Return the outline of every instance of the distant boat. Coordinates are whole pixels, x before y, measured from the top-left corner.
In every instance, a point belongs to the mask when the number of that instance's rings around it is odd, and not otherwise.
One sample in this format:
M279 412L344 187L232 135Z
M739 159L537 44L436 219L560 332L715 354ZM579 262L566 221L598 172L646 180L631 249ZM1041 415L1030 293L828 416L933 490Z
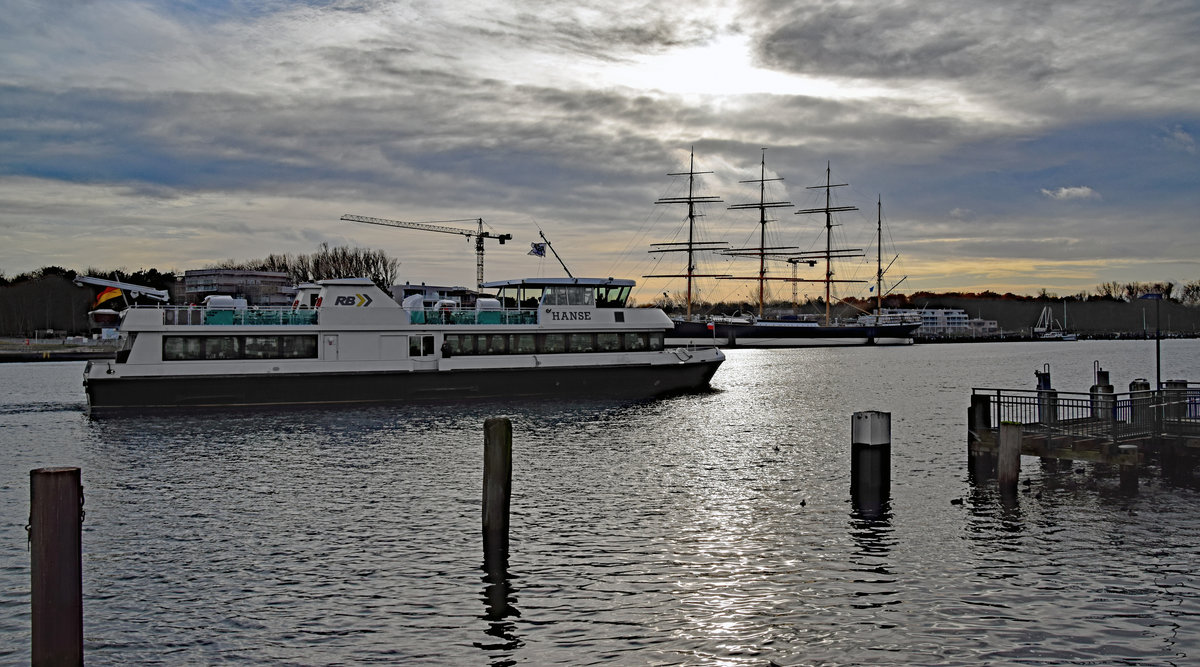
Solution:
M1066 331L1061 324L1054 319L1051 305L1045 305L1037 322L1032 329L1033 337L1038 340L1069 341L1077 341L1077 335L1073 332ZM1066 318L1065 310L1066 306L1064 301L1064 322Z
M687 252L687 273L645 276L649 278L682 277L687 279L686 316L674 318L674 330L666 336L669 345L717 344L721 346L782 347L805 347L883 344L912 344L914 332L922 323L891 316L867 316L852 322L837 322L831 319L832 284L861 281L834 279L833 261L863 255L860 249L834 248L832 244L833 213L858 209L847 206L831 206L830 190L845 184L832 184L828 164L826 183L809 189L825 189L825 207L796 211L796 214L825 214L825 250L802 252L796 247L766 246L767 209L791 207L791 202L770 202L766 200L765 183L774 180L765 178L765 149L759 178L743 182L760 184L759 202L734 205L730 209L759 210L760 242L756 248L730 249L722 242L695 241L696 204L722 201L716 197L695 195L694 177L705 172L695 171L693 155L688 172L676 174L689 176L688 197L660 199L655 203L686 203L688 207L688 242L654 244L653 252ZM692 310L693 279L701 277L732 280L758 281L758 313L729 316L694 316ZM766 281L813 282L825 284L825 319L792 317L768 318L764 316ZM739 276L696 273L695 254L714 250L728 256L757 257L759 262L758 276ZM794 271L800 263L815 266L823 259L825 266L824 278L814 279L797 278ZM767 259L788 262L792 268L792 277L768 275ZM882 265L877 258L876 293L880 314L882 309Z

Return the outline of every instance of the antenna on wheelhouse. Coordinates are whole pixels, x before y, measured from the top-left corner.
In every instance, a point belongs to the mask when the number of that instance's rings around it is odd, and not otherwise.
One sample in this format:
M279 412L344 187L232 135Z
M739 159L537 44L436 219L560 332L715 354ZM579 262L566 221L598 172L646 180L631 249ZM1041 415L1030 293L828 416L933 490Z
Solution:
M643 275L644 278L663 278L686 277L686 313L689 320L692 314L693 279L701 277L723 278L726 274L696 274L695 257L696 252L722 250L727 249L727 242L695 241L695 226L696 218L704 215L696 211L696 204L721 202L720 197L695 195L695 176L713 173L708 171L701 172L695 171L694 158L694 148L690 152L689 168L687 172L669 173L670 176L688 176L688 193L686 197L667 197L656 200L654 204L664 204L687 203L688 240L684 242L654 243L649 253L687 252L686 273L680 274Z

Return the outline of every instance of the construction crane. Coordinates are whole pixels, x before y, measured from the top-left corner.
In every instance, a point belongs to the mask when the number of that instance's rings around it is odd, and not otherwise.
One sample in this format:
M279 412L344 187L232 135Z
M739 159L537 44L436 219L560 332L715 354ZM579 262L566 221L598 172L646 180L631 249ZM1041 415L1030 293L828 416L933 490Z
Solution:
M469 242L471 237L475 237L475 244L477 271L477 289L482 289L484 278L484 240L490 238L498 240L501 245L513 238L511 234L495 234L483 230L484 223L482 218L472 219L437 221L421 222L410 222L346 214L341 217L341 221L347 221L436 232L457 234L466 236ZM477 222L477 230L462 229L431 224L428 222Z

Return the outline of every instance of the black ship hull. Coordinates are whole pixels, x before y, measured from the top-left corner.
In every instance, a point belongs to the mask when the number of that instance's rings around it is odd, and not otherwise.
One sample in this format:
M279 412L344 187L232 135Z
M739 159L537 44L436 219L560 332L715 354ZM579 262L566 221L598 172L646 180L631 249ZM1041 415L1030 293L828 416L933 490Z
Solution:
M542 396L592 398L645 398L706 388L723 358L708 362L646 365L436 371L187 375L106 378L93 376L84 382L91 416L181 409L398 403L484 399L506 399Z
M919 323L901 324L826 326L803 322L768 320L760 320L752 323L688 321L676 320L673 331L667 333L666 345L713 344L723 347L803 347L877 345L906 345L912 343L915 330L920 327Z

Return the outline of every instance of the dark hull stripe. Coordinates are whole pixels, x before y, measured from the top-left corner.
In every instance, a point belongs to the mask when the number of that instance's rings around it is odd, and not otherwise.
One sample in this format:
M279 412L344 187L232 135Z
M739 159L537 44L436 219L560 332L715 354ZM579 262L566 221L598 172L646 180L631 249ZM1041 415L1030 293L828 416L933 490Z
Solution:
M795 339L800 340L817 338L824 339L853 338L871 339L888 338L911 338L920 324L868 326L814 326L774 325L770 323L748 324L734 324L718 323L714 324L715 331L708 328L708 324L703 322L676 322L673 331L667 334L667 339L716 337L721 339L756 338Z
M443 400L512 398L542 396L617 397L641 398L705 388L721 362L714 361L702 363L625 366L405 372L380 372L151 377L141 378L89 378L85 384L91 415L136 410L254 406L413 402Z

